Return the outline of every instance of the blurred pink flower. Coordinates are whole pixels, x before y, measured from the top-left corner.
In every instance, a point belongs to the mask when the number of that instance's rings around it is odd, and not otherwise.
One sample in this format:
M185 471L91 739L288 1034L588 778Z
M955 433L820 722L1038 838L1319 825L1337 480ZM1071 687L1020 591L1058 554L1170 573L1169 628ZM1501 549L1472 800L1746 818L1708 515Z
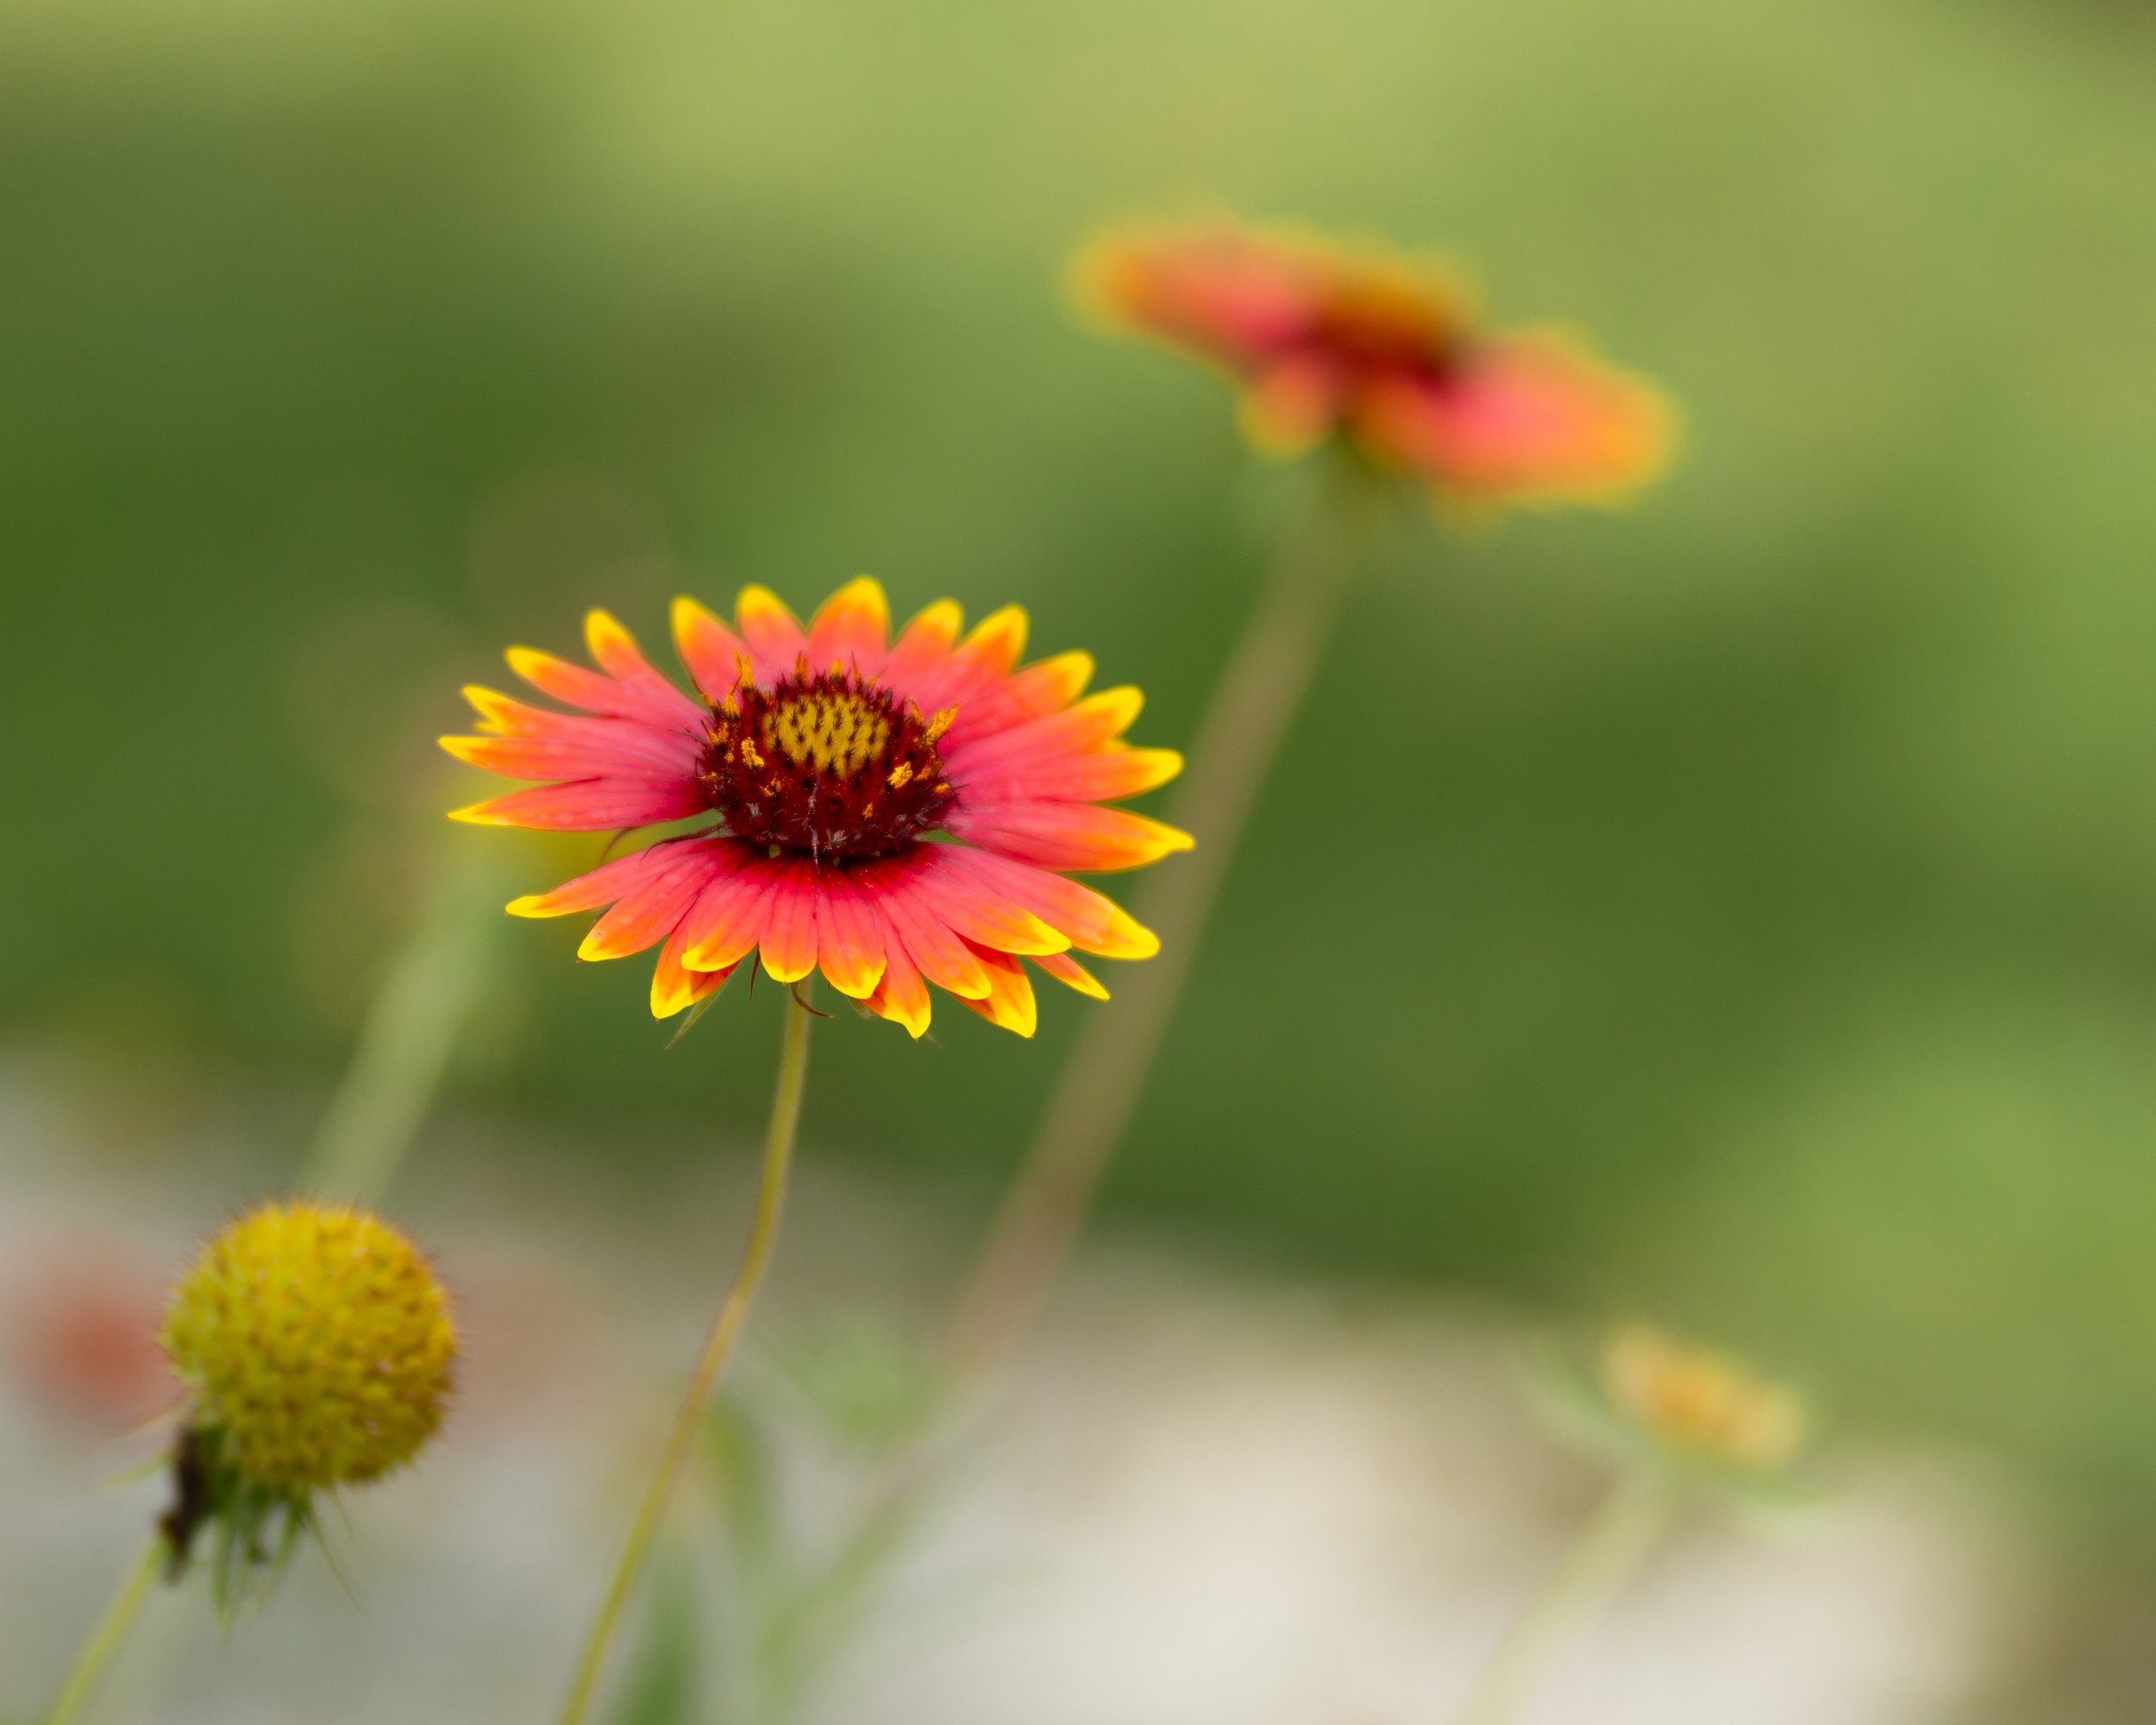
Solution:
M1149 335L1224 367L1243 384L1243 424L1262 448L1291 454L1338 434L1380 466L1412 473L1452 498L1494 503L1613 501L1658 478L1668 466L1675 414L1659 389L1595 359L1581 339L1559 330L1487 330L1473 317L1469 297L1443 265L1374 246L1349 246L1299 234L1218 222L1120 231L1100 239L1081 260L1081 294L1111 324Z

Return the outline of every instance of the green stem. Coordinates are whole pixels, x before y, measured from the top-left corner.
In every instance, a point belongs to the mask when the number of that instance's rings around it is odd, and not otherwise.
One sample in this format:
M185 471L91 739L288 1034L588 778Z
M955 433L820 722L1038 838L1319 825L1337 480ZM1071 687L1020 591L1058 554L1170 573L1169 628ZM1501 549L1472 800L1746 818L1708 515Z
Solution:
M1636 1471L1621 1480L1588 1521L1550 1578L1506 1634L1454 1720L1454 1725L1507 1725L1576 1632L1637 1566L1666 1527L1677 1498L1674 1484L1657 1472Z
M360 1202L376 1201L395 1177L425 1116L462 1029L481 995L501 922L498 900L505 888L499 865L461 845L444 862L424 918L392 963L372 1004L352 1060L316 1134L297 1185L301 1191Z
M1161 938L1161 954L1119 979L1114 1004L1088 1015L1032 1142L950 1320L943 1341L946 1362L964 1376L987 1371L1016 1345L1075 1239L1138 1099L1251 809L1306 693L1362 548L1369 478L1344 464L1303 530L1288 536L1269 583L1211 694L1169 819L1196 836L1195 850L1150 874L1134 899L1133 913Z
M103 1619L82 1650L66 1684L47 1716L47 1725L68 1725L78 1716L102 1673L123 1640L170 1554L167 1541L160 1531L151 1537Z
M797 985L792 996L753 1220L738 1269L708 1333L654 1475L649 1483L603 1600L587 1636L560 1718L561 1725L580 1725L588 1714L613 1634L661 1523L669 1498L688 1458L705 1409L767 1269L775 1243L796 1135L806 1070L810 1025L816 1015L806 997L813 980Z

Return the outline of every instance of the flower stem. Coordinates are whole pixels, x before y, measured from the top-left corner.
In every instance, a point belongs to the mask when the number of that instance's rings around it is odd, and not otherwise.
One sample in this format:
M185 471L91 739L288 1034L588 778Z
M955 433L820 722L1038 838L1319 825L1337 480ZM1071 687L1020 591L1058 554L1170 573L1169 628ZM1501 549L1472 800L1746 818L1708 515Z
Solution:
M1507 1631L1454 1719L1454 1725L1508 1725L1571 1636L1636 1566L1664 1530L1676 1503L1674 1483L1659 1474L1639 1470L1621 1479L1587 1522L1545 1585Z
M500 924L499 896L505 888L499 863L461 845L444 857L423 919L394 960L371 1006L352 1059L310 1147L298 1189L331 1199L377 1201L396 1176L423 1120L461 1030L482 994Z
M161 1530L148 1540L129 1575L83 1649L62 1692L47 1716L47 1725L67 1725L78 1716L110 1660L118 1648L169 1555L169 1546Z
M1362 546L1369 480L1344 464L1331 478L1310 518L1287 537L1267 586L1211 694L1169 819L1196 836L1196 850L1150 875L1134 899L1133 913L1161 938L1161 954L1119 981L1115 1003L1087 1016L1037 1132L956 1306L943 1341L946 1364L964 1376L988 1371L1016 1345L1074 1242L1139 1097L1200 938L1259 792L1304 697Z
M790 998L779 1072L752 1225L735 1277L711 1326L655 1471L648 1486L584 1647L560 1718L561 1725L579 1725L586 1718L614 1631L659 1529L670 1496L686 1461L704 1413L764 1275L775 1242L796 1135L806 1070L810 1026L816 1014L808 1000L811 981L796 985Z

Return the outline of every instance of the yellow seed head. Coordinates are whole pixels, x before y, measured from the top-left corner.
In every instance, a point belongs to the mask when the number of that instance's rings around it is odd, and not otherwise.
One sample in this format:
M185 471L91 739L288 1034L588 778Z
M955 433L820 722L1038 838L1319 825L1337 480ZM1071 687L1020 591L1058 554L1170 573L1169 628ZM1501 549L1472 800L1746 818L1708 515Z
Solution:
M1618 1332L1605 1351L1602 1372L1604 1388L1618 1408L1663 1445L1719 1465L1753 1471L1771 1471L1790 1462L1805 1440L1804 1409L1793 1392L1724 1353L1679 1343L1649 1326L1635 1326Z
M423 1256L402 1233L358 1209L299 1201L266 1204L235 1220L208 1243L173 1294L161 1339L191 1394L191 1427L219 1433L222 1457L236 1473L267 1491L298 1497L313 1490L371 1480L411 1460L438 1428L452 1385L458 1343L447 1296Z

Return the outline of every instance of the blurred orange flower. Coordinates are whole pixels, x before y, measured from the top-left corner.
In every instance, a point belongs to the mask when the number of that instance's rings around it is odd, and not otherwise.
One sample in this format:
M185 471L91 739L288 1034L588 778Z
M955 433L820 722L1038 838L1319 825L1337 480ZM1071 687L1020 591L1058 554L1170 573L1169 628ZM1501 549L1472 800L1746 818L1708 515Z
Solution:
M686 693L651 666L619 623L600 611L587 618L587 641L599 673L521 647L508 656L520 676L580 713L542 710L482 687L467 690L487 735L442 738L452 755L492 772L552 782L455 812L463 821L563 830L625 830L680 821L698 825L508 908L519 916L551 916L611 905L579 949L585 959L614 958L661 945L650 996L655 1015L668 1017L716 991L753 950L775 981L792 983L820 969L835 988L919 1037L930 1025L930 981L1002 1027L1031 1036L1037 1009L1021 956L1082 994L1106 993L1070 953L1150 957L1159 943L1116 905L1060 872L1135 869L1191 844L1179 830L1105 803L1160 786L1181 769L1180 755L1120 742L1143 702L1128 687L1080 699L1094 668L1089 655L1069 652L1018 669L1027 618L1016 606L996 612L961 639L962 612L949 600L927 607L891 643L887 603L880 585L863 576L830 598L805 628L768 588L743 589L732 629L691 599L675 602L674 637L697 693Z
M1605 1349L1601 1377L1614 1407L1658 1444L1681 1454L1700 1458L1725 1467L1765 1472L1781 1469L1796 1455L1805 1440L1807 1423L1804 1407L1794 1393L1729 1354L1677 1341L1650 1326L1634 1325L1615 1333Z
M1491 503L1614 501L1661 476L1670 457L1675 413L1653 385L1595 359L1581 339L1557 329L1486 330L1475 319L1468 294L1441 263L1380 248L1218 222L1118 231L1101 238L1081 258L1081 298L1110 324L1149 335L1223 366L1243 384L1243 424L1261 448L1288 455L1338 434L1378 466L1414 474L1449 497Z

